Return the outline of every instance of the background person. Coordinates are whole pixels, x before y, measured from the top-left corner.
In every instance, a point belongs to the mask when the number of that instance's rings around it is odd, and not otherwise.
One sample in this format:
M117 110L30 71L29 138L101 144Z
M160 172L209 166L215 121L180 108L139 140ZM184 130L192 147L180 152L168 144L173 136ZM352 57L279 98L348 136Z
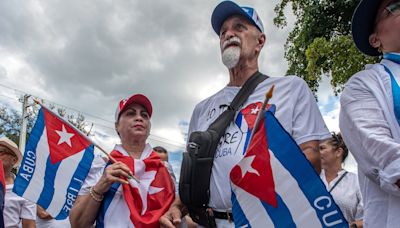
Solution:
M3 213L4 219L5 227L16 228L20 227L25 228L32 228L36 227L35 225L36 213L36 204L33 203L15 194L12 190L14 182L15 176L11 171L13 167L17 166L21 163L22 159L22 155L15 143L6 137L2 137L4 138L0 138L0 158L3 164L4 174L6 185L6 189L4 209Z
M345 142L357 161L360 186L363 197L364 211L364 227L398 227L400 223L400 112L400 87L400 0L362 0L354 12L352 23L352 33L355 44L360 51L371 56L383 56L382 62L371 65L367 65L365 69L352 76L346 84L340 100L341 108L339 123Z
M342 168L342 165L347 157L349 152L340 133L336 134L333 131L331 138L321 142L319 146L321 155L321 164L322 168L320 176L328 191L330 192L349 224L356 224L357 227L362 227L363 207L361 194L357 175Z

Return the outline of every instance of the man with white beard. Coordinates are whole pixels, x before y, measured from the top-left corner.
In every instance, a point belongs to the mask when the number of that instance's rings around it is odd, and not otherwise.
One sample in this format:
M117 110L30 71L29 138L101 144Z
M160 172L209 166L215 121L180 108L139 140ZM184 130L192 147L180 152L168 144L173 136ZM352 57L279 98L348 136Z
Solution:
M313 95L305 82L296 76L288 76L286 77L270 77L261 82L256 88L236 114L234 120L226 130L215 153L210 182L210 199L208 206L214 217L217 227L234 227L231 211L231 192L229 180L229 174L232 168L243 158L254 123L265 97L266 92L275 84L274 96L270 100L268 108L272 111L288 133L293 137L315 169L319 174L320 168L319 141L331 137L323 120ZM215 8L211 18L212 26L220 40L220 50L222 54L222 61L229 71L229 83L220 91L199 103L194 109L189 128L189 135L195 131L205 131L230 104L237 93L247 80L258 73L258 57L265 43L266 39L262 22L254 9L249 7L241 7L230 1L223 1ZM164 227L174 227L180 225L183 205L178 196L167 213L161 217L160 222Z

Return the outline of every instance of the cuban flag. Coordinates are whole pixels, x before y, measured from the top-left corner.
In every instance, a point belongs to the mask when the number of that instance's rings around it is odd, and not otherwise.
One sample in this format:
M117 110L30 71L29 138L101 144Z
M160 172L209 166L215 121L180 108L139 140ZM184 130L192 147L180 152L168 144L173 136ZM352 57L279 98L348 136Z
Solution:
M131 169L140 182L132 182L132 185L114 183L109 191L106 193L98 214L96 226L100 228L105 227L152 228L156 228L160 227L159 220L162 215L168 210L175 198L175 188L172 180L170 174L158 155L150 148L146 148L143 153L149 153L148 157L142 160L134 159L129 156L125 156L116 149L111 154L117 161L121 161ZM125 204L118 204L121 199L125 201ZM120 196L121 187L123 199Z
M24 157L13 187L13 192L22 197L38 204L42 207L55 219L60 220L67 218L74 203L77 195L91 167L92 162L94 158L94 146L74 128L47 109L43 107L39 111L36 122L32 130L25 150Z
M0 228L4 228L4 218L3 216L4 204L6 189L6 187L4 175L4 171L1 159L0 161Z
M231 171L230 175L232 191L232 209L235 225L237 227L307 227L311 228L318 227L348 227L347 222L317 174L299 147L270 111L266 111L254 136L248 150L243 158Z

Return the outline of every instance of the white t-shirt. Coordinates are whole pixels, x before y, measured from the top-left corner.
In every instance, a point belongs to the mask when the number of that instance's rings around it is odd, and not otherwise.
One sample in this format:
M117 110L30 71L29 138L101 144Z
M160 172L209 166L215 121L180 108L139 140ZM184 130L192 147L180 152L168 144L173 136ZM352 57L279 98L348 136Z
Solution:
M291 135L298 144L313 140L319 140L331 137L319 110L314 97L304 80L294 76L289 76L285 77L271 77L259 84L242 107L235 117L235 121L230 124L221 140L216 152L213 167L210 184L210 199L209 206L217 210L225 211L231 208L231 191L229 181L229 175L230 171L243 157L244 149L247 145L251 130L249 126L252 128L259 111L265 98L266 92L270 89L272 85L275 85L273 96L269 101L276 109L275 115L282 125ZM189 134L194 131L205 131L212 122L226 109L240 89L240 87L235 87L227 86L212 96L199 103L194 109L189 127Z
M354 221L363 219L363 207L361 193L358 180L358 177L355 173L349 172L343 177L333 190L332 188L346 171L342 170L338 172L338 176L334 179L328 184L324 170L322 170L320 176L328 191L332 190L331 191L331 194L337 204L341 210L344 216L349 223Z
M36 220L36 204L29 201L19 196L12 192L13 184L6 185L5 203L3 212L4 218L5 227L10 228L15 228L22 227L21 219L25 219Z

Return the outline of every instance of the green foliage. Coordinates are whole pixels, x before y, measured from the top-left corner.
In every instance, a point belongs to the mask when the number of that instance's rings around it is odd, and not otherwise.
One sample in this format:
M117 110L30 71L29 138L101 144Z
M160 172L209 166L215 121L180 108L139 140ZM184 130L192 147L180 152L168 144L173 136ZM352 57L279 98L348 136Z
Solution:
M331 83L336 94L341 91L345 82L356 72L362 69L365 63L376 61L376 59L365 56L355 48L351 38L351 20L352 14L359 1L355 0L282 0L275 8L276 16L273 22L279 27L283 27L287 26L285 11L286 7L290 6L296 18L294 28L290 33L285 45L285 56L289 64L288 74L294 74L300 76L306 81L313 92L317 91L322 73L332 77Z

